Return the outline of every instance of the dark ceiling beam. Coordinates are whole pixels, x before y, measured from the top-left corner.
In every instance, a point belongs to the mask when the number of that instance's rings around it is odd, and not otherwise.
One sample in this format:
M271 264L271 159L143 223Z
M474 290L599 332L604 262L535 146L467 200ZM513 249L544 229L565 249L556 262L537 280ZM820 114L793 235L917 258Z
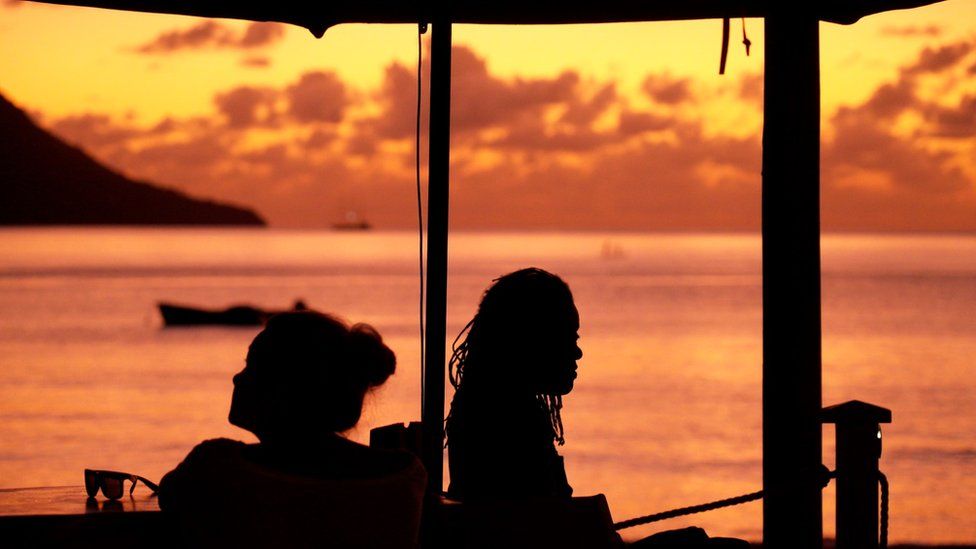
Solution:
M299 0L279 0L259 3L224 0L34 0L46 3L145 12L288 23L306 28L320 38L329 27L344 23L414 23L438 20L465 24L573 24L707 19L719 19L727 17L765 17L785 0L624 0L578 3L550 0L527 2L520 0L471 1L450 3L436 2L412 2L389 0L348 0L344 2L310 2ZM791 2L790 8L828 22L850 24L867 15L934 4L943 0L831 0L797 1Z

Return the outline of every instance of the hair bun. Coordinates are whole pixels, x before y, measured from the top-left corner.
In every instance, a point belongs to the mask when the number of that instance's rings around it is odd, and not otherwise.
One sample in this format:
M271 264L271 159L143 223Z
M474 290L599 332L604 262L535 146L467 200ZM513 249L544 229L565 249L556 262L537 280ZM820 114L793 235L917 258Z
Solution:
M381 385L395 372L396 362L395 354L388 346L384 344L382 338L374 328L367 324L359 323L351 327L349 334L349 357L351 369L361 375L363 380L368 387L375 387Z

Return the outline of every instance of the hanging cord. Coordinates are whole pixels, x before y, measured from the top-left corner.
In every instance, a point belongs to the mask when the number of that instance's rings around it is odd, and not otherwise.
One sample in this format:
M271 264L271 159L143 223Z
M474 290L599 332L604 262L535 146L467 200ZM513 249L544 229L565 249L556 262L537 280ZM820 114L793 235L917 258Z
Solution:
M720 58L720 67L719 74L724 76L726 67L730 35L730 18L724 17L722 27L722 42ZM745 47L746 55L749 57L752 43L749 39L746 33L746 27L745 18L741 17L743 38L742 43Z
M728 53L730 26L730 18L724 17L722 23L722 39L720 59L720 67L719 74L724 76Z
M752 43L749 39L746 33L746 21L744 17L741 18L743 40L742 43L745 47L746 57L750 56L750 50Z
M878 476L881 494L880 499L880 534L879 545L880 549L887 549L888 543L889 504L889 486L887 478L883 472L879 471Z
M425 368L426 364L425 341L425 303L424 226L421 175L421 118L422 96L422 37L427 29L427 23L419 23L417 39L417 94L416 117L415 152L416 180L419 247L419 264L420 286L419 311L420 355L421 412L422 418L426 401L425 394Z
M762 499L764 495L764 490L702 504L680 508L635 518L613 524L615 531L664 520L742 504ZM830 480L836 476L835 472L829 471L826 467L821 465L817 472L817 482L821 488L826 487Z

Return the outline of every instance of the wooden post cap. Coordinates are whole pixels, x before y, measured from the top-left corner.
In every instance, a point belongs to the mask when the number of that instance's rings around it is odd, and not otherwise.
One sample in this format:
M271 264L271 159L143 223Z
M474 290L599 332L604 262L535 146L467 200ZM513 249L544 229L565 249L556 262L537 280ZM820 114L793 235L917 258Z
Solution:
M865 402L856 400L852 400L847 402L823 408L821 412L821 419L823 423L839 424L844 423L891 423L892 419L892 414L891 410Z

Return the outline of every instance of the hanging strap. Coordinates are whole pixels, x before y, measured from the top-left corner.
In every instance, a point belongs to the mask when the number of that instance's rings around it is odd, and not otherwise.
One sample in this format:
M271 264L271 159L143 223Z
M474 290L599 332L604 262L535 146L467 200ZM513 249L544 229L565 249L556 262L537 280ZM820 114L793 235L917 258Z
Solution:
M727 61L730 29L730 18L724 17L722 25L722 42L720 60L720 67L719 74L724 75Z

